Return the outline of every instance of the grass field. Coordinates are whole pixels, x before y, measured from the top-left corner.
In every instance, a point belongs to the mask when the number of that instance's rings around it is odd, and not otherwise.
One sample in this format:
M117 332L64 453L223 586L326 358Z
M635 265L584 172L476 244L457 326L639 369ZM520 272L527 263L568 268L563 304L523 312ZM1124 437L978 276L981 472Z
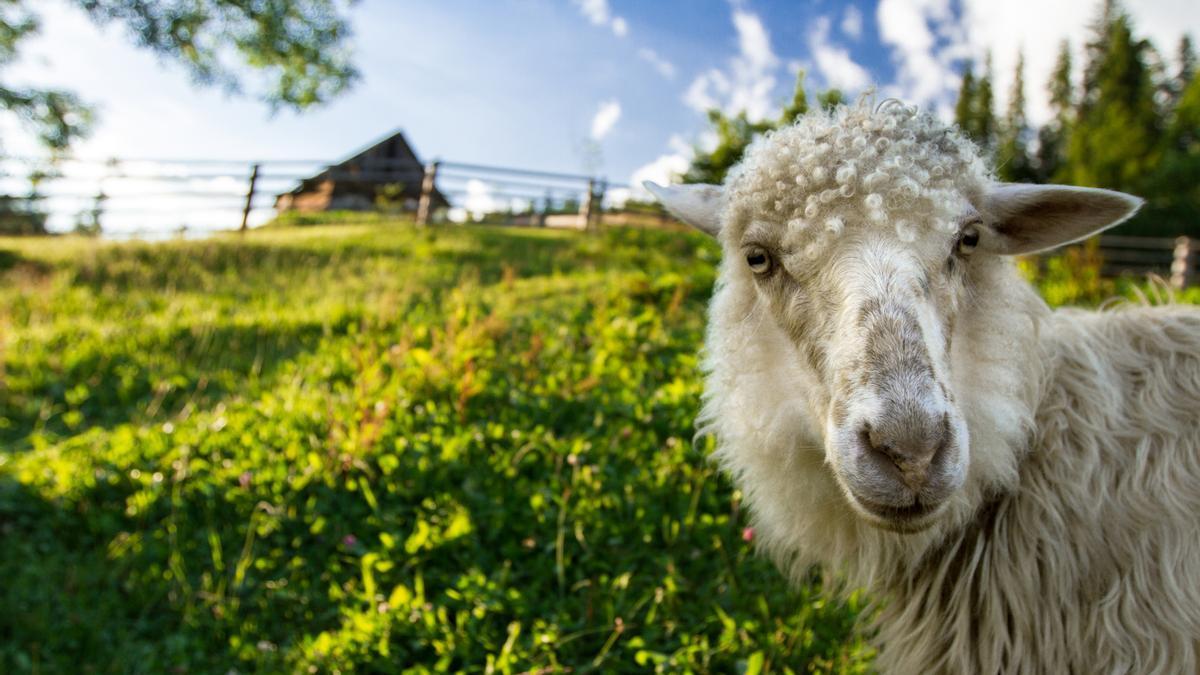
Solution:
M700 389L697 356L718 249L700 235L621 229L597 234L476 228L428 229L380 225L269 230L196 242L120 245L73 238L0 241L0 673L124 673L534 671L864 672L871 654L851 629L857 608L822 601L817 585L791 590L746 540L738 496L690 442Z
M754 555L738 495L705 459L709 442L692 447L692 424L701 388L696 360L718 252L708 239L682 231L610 230L595 234L476 227L418 230L398 223L274 229L189 243L117 244L67 238L0 242L0 672L90 673L367 672L867 672L872 654L852 628L859 607L824 601L817 576L805 588L789 589L768 562ZM1050 301L1092 304L1133 287L1099 279L1086 251L1076 251L1045 264L1041 288Z

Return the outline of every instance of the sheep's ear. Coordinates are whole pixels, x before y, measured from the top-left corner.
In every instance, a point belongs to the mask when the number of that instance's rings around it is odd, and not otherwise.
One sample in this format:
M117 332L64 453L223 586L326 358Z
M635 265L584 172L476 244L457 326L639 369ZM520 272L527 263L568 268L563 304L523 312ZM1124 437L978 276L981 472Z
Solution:
M1014 184L997 183L985 193L981 208L986 220L998 236L980 243L982 247L1003 254L1027 254L1046 250L1077 241L1120 223L1134 214L1143 203L1143 199L1111 190L1052 185Z
M720 217L725 205L724 189L718 185L695 184L660 186L650 181L644 181L643 186L656 197L669 212L681 220L714 237L718 235L721 226Z

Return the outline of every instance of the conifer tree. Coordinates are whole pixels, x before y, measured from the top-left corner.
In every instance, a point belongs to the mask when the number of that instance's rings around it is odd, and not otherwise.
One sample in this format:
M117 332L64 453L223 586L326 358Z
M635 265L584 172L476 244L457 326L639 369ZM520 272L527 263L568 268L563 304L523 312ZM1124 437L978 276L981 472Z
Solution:
M1196 72L1197 59L1190 36L1185 34L1180 40L1177 50L1177 56L1178 68L1175 75L1171 78L1172 106L1177 105L1183 93L1191 82Z
M1000 130L997 154L997 169L999 177L1003 180L1011 182L1029 182L1036 179L1028 149L1031 132L1027 122L1025 110L1024 71L1024 58L1023 51L1019 51L1006 114Z
M992 85L991 59L990 54L986 58L984 72L977 77L974 72L973 63L968 61L965 67L960 87L959 96L955 109L955 122L967 136L986 149L995 149L997 126L993 110L994 100Z
M993 73L991 53L986 56L984 71L978 82L973 114L974 118L974 134L978 142L986 148L994 148L996 144L997 125L994 110Z
M798 118L809 111L808 97L804 87L806 74L801 70L797 76L796 85L791 101L782 108L780 119L751 122L744 111L731 116L717 109L709 110L708 115L712 130L718 139L716 145L710 152L697 148L689 168L682 178L685 183L707 183L718 184L723 182L728 172L744 155L745 150L755 137L770 130L791 124ZM830 108L842 102L843 96L839 90L831 89L817 94L817 101L824 108Z
M1075 105L1071 71L1072 65L1069 41L1063 40L1047 87L1053 116L1038 132L1038 148L1035 159L1035 181L1042 183L1053 182L1065 171L1066 145Z
M963 131L969 134L973 124L973 107L976 96L976 87L972 62L967 60L962 77L958 97L955 108L954 115L955 124Z
M805 114L809 109L806 92L804 86L806 74L804 70L800 70L797 74L797 79L792 100L783 110L780 121L780 126L786 126L791 124L799 117Z
M1111 23L1095 26L1096 34L1089 43L1083 95L1068 144L1068 165L1065 175L1072 184L1142 192L1144 180L1160 159L1159 142L1163 125L1154 97L1155 85L1148 62L1151 44L1134 37L1130 19L1113 0L1107 0L1101 18Z

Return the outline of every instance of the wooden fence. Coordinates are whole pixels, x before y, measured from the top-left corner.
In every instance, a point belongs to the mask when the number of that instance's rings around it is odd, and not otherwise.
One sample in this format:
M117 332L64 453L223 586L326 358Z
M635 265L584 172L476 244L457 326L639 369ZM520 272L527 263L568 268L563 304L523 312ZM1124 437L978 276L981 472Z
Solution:
M0 159L0 195L7 208L46 214L57 221L56 230L69 229L69 219L88 214L98 222L103 211L105 236L150 238L182 235L193 236L224 229L246 229L275 215L275 196L285 193L311 177L388 185L420 185L419 197L411 206L419 225L428 225L458 215L455 220L524 226L593 229L601 225L654 227L679 226L662 211L644 212L621 211L610 202L615 189L628 193L630 186L593 176L451 161L435 162L424 167L383 162L360 166L296 159L249 162L242 160L68 159L51 167L11 157ZM1172 239L1106 235L1099 238L1102 272L1105 277L1161 275L1177 289L1196 284L1200 276L1200 241L1186 237ZM109 228L109 224L139 217L144 226Z
M1156 274L1167 279L1172 287L1181 289L1195 283L1200 274L1200 257L1196 250L1200 240L1184 236L1173 238L1155 238L1113 235L1102 235L1099 239L1099 253L1102 260L1101 275L1107 277L1131 276L1143 277L1149 274Z

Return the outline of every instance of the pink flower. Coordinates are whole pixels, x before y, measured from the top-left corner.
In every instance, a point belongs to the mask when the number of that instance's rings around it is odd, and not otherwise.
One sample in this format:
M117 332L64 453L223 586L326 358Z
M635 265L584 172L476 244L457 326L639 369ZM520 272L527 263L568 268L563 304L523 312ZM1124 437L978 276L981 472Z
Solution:
M753 527L745 527L742 532L742 537L743 541L748 542L752 542L755 536L755 532Z
M343 546L347 548L351 548L355 546L358 542L357 538L352 534L348 534L343 537L342 542Z

